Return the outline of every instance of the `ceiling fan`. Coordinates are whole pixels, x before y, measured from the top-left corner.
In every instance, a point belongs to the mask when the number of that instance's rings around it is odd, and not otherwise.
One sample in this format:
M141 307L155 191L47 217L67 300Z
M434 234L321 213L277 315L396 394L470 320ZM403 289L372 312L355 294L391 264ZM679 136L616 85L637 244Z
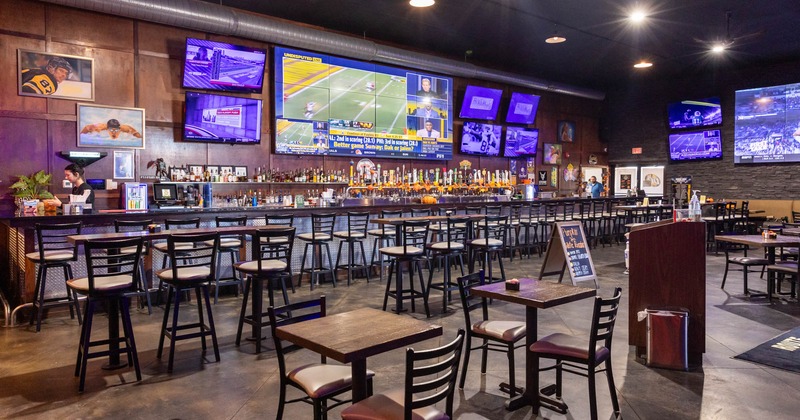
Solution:
M747 34L736 36L731 35L731 29L732 11L725 11L726 23L726 28L725 37L722 39L718 39L711 41L699 39L695 38L695 41L706 45L710 45L711 51L720 52L730 48L735 45L733 44L740 43L745 40L757 37L763 34L763 30Z

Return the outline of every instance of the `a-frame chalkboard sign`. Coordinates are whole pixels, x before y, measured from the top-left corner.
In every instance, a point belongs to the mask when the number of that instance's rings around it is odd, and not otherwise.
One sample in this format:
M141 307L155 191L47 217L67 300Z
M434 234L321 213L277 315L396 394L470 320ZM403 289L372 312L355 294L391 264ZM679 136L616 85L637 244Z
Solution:
M552 230L539 276L540 281L544 276L559 275L559 283L563 278L564 273L568 269L573 285L585 281L594 281L595 287L599 288L597 277L586 237L581 222L576 221L557 222Z

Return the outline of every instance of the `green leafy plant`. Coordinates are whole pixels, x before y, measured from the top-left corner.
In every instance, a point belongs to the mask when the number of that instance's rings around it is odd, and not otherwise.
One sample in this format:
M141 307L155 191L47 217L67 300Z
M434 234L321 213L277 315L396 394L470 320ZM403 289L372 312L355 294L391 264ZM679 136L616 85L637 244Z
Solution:
M19 176L19 180L9 187L14 191L13 195L18 198L27 199L52 199L54 196L48 190L52 177L52 175L47 173L43 170L40 171L29 176L21 175Z

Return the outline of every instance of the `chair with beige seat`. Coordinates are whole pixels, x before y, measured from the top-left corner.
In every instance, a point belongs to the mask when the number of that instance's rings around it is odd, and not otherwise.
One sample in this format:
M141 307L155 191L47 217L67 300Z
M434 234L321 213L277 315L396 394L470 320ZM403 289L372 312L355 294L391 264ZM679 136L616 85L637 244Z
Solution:
M470 272L474 272L474 265L480 255L481 268L487 272L489 282L498 281L505 281L505 271L501 255L508 241L508 216L494 215L486 215L482 220L479 229L482 233L481 238L475 239L469 242L470 254ZM496 257L501 273L501 277L497 278L493 277L492 260Z
M482 350L481 365L481 374L486 374L488 351L505 352L508 358L509 380L508 384L501 384L501 389L513 397L522 390L515 385L515 365L514 350L524 346L524 342L517 344L526 337L526 324L522 321L498 320L489 320L488 306L486 298L475 296L471 293L471 288L485 284L484 273L482 270L457 279L466 325L466 352L459 387L464 388L470 357L472 350ZM483 341L480 345L472 347L472 338ZM473 319L472 314L480 309L480 315L477 319Z
M465 251L465 247L464 243L467 236L467 227L470 220L468 216L452 216L448 215L446 220L443 224L444 241L426 244L426 248L429 253L429 258L434 259L441 258L443 261L443 278L441 282L434 282L433 278L435 270L430 269L426 293L429 298L431 289L443 290L443 300L442 313L446 313L448 303L451 299L451 292L458 289L457 285L452 279L452 263L458 260L462 277L464 274L464 266L463 255Z
M189 219L166 219L164 223L166 230L183 229L195 229L200 227L200 218L193 218ZM152 243L152 247L163 254L161 270L166 269L169 265L170 259L168 253L168 246L166 241ZM190 256L195 245L192 243L182 243L176 251L178 252L181 257L185 257ZM157 304L160 304L161 300L162 292L164 288L163 282L159 278L159 284L157 288Z
M71 279L66 283L69 288L79 294L87 296L75 371L75 376L79 376L79 393L84 391L88 359L109 356L112 346L117 348L113 351L121 351L127 354L128 366L134 366L137 381L141 381L141 374L129 311L130 303L129 295L136 290L140 273L139 265L143 248L143 237L129 239L105 241L86 241L84 246L87 268L87 277ZM98 303L106 303L109 313L109 321L118 323L117 312L121 315L123 336L94 341L91 340L93 317ZM91 352L91 347L108 346L108 350ZM116 329L119 325L110 325L109 329ZM120 345L125 346L119 350Z
M321 356L321 363L304 364L289 371L286 364L285 354L303 348L293 344L284 346L282 341L277 337L276 331L278 327L319 318L326 316L326 300L324 295L319 298L295 303L280 307L268 307L268 313L270 326L279 368L280 390L278 409L276 419L282 420L285 404L297 402L304 402L313 406L313 416L315 420L327 418L327 411L351 401L337 398L342 394L351 390L352 386L352 370L350 366L344 365L327 364L325 356ZM291 386L305 393L303 397L287 400L287 386ZM367 394L372 396L372 379L375 373L367 370ZM329 406L328 401L334 402Z
M252 338L256 347L256 353L261 353L261 345L262 329L269 324L261 321L267 313L263 310L263 291L266 283L268 292L269 306L274 306L274 295L273 291L276 281L280 284L285 306L289 304L286 282L292 283L290 267L295 232L295 228L286 226L273 229L256 231L253 235L253 245L251 249L251 261L237 263L234 268L246 277L244 291L235 344L239 346L241 342L242 331L244 324L252 325ZM251 309L250 315L246 315L249 297ZM260 247L255 245L261 243Z
M371 396L343 410L341 414L344 420L445 420L453 418L453 405L455 386L458 373L465 332L459 328L456 338L450 342L438 348L418 351L411 348L406 350L405 387ZM444 411L434 405L444 400Z
M67 240L67 236L80 234L82 225L80 221L75 223L53 224L35 224L37 250L26 254L26 260L38 265L33 302L33 315L30 320L30 324L36 323L36 332L40 331L44 308L65 305L69 306L71 319L77 316L80 325L82 318L76 294L68 289L66 291L66 296L47 297L47 277L48 269L59 268L63 270L65 282L73 277L71 263L77 260L78 245L70 244Z
M218 261L215 274L215 286L214 303L218 303L219 290L221 286L236 285L235 294L238 298L239 290L243 285L243 280L237 275L237 271L233 267L239 260L239 253L241 248L245 242L245 235L241 234L226 234L220 236ZM247 216L216 216L215 221L217 227L234 226L247 226ZM231 271L231 276L226 278L221 278L222 262L222 257L225 253L230 257Z
M311 218L312 232L297 235L297 238L306 242L301 263L299 286L302 279L303 273L308 272L311 291L319 282L319 277L328 272L331 276L333 287L336 287L336 276L329 245L333 238L333 233L336 217L336 213L324 213L322 214L311 214ZM310 267L306 268L306 259L309 247L311 247L311 258ZM328 268L324 267L323 258L323 246L327 252Z
M588 378L590 409L590 418L594 420L598 419L595 374L602 372L606 373L608 385L615 417L621 415L613 377L611 361L611 347L615 323L621 297L621 288L617 287L612 298L605 299L599 296L595 298L591 327L587 336L577 336L560 333L551 334L536 341L529 349L533 354L535 362L531 368L537 369L537 373L552 369L556 369L555 397L561 400L562 392L562 370ZM544 368L539 368L539 359L554 359L555 365ZM561 412L560 407L550 407L544 406ZM597 369L601 365L605 366L601 369Z
M290 214L265 214L265 225L269 226L274 225L279 225L289 227L293 227L294 215ZM276 237L266 238L261 239L269 243L262 242L262 247L274 247L279 252L288 244L289 240L285 237ZM291 262L287 267L289 278L293 278L291 267ZM289 282L293 294L295 292L295 286L293 281Z
M140 260L138 281L134 291L129 293L129 296L138 296L141 308L146 304L148 311L148 315L152 315L152 308L150 292L150 282L146 275L144 263L144 256L149 254L149 242L145 241L143 245L142 254L143 257ZM153 219L137 220L120 220L116 219L114 223L116 233L127 232L142 232L147 230L149 225L153 223ZM132 248L118 251L123 254L128 254L132 252ZM142 298L144 296L144 303Z
M353 271L358 270L363 270L366 274L367 281L369 284L370 277L363 243L366 238L370 215L369 212L347 212L347 230L334 232L333 236L340 239L335 266L337 270L342 268L347 270L347 285L350 286L353 276ZM347 245L347 264L340 264L342 253L342 249L345 242ZM362 264L356 264L356 244L360 246L361 254Z
M157 354L157 359L162 357L165 337L170 339L169 359L167 370L172 373L176 341L197 338L201 339L203 351L206 351L206 337L211 337L216 361L219 362L220 357L210 300L209 283L214 281L219 245L219 235L216 233L171 235L167 239L167 254L170 260L170 267L159 271L155 275L169 287ZM197 299L198 322L178 326L180 304L182 292L188 292L194 289ZM171 326L168 326L171 306L173 311ZM182 252L191 246L192 252L188 254ZM186 330L196 330L188 333L180 333Z
M411 310L415 311L415 302L416 298L422 298L426 315L430 317L425 286L422 273L421 262L427 260L425 253L425 247L428 234L429 220L404 220L401 226L402 245L380 248L379 253L390 258L389 273L383 304L383 310L385 311L390 297L396 300L395 311L402 312L402 301L411 299ZM403 281L403 263L407 264L409 276L408 288L404 288ZM414 281L414 270L418 271L420 291L415 290ZM395 275L395 289L391 289L393 271Z

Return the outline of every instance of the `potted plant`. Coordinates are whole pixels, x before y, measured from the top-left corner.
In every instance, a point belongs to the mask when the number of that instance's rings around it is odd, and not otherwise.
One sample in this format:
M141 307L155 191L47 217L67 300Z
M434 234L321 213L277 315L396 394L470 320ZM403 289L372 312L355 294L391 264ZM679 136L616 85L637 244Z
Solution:
M14 191L15 202L19 208L33 206L34 208L40 199L51 199L55 197L48 190L52 177L53 176L42 170L29 176L21 175L17 177L20 179L9 187Z

